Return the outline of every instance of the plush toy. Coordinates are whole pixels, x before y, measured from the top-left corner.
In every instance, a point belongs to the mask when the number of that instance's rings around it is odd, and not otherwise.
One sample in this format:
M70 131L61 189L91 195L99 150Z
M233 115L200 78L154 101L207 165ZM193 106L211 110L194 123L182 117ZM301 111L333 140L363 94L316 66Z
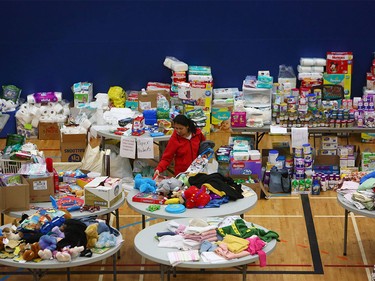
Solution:
M93 224L88 225L85 231L87 239L87 248L94 248L96 243L98 240L99 235L98 234L98 223L93 223Z
M134 188L140 190L140 192L148 192L152 193L156 191L156 182L153 180L149 178L143 178L141 174L137 174L134 179L135 183Z
M165 196L167 196L173 191L177 188L178 189L179 189L183 186L183 182L175 178L171 178L167 179L163 179L159 184L158 182L156 192L161 193Z
M80 253L84 251L84 247L82 246L76 246L74 247L69 249L68 251L71 257L71 259L75 259L76 257L80 256Z
M19 233L16 233L11 230L12 229L8 227L4 227L2 231L2 235L6 237L9 240L17 240L15 241L21 240L21 237Z
M41 250L47 249L51 251L53 251L56 249L57 245L57 241L56 237L48 235L44 235L40 237L39 242L39 246Z
M38 251L38 255L41 259L46 260L48 260L53 259L52 252L52 251L48 249L43 249L45 250L40 250Z
M86 224L85 224L79 220L73 219L67 219L61 227L60 229L64 232L65 237L59 241L57 243L57 250L60 250L67 246L73 247L76 246L82 246L86 247L87 243L87 239L85 231L86 229Z
M55 258L60 262L70 262L71 260L71 256L69 252L67 247L64 247L61 251L57 251L55 254Z
M115 235L110 233L111 232L102 232L99 236L99 238L95 246L97 248L113 247L116 245L116 241L117 239Z
M177 190L179 191L173 191L171 197L172 198L178 198L180 204L184 204L185 202L184 198L183 197L183 191L181 190Z
M186 190L184 191L183 195L185 198L185 204L186 208L204 208L211 199L210 195L209 195L205 186L203 186L199 189L195 186L191 186Z
M38 241L30 245L29 243L26 247L28 248L23 252L22 257L25 261L30 261L34 259L39 257L38 253L40 249Z
M103 221L99 221L97 231L99 235L103 232L108 232L110 231L110 227Z
M58 241L65 237L64 233L61 231L59 226L55 226L55 228L54 226L49 234L51 236L52 236L56 237Z

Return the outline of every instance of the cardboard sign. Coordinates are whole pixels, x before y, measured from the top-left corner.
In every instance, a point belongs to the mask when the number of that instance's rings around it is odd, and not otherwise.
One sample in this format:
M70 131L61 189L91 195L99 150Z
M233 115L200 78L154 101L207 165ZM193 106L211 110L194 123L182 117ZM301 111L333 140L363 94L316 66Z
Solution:
M153 159L154 157L153 138L137 138L137 154L138 158L143 159Z
M122 136L121 138L120 145L120 156L123 157L134 159L135 159L136 145L135 138L131 137Z

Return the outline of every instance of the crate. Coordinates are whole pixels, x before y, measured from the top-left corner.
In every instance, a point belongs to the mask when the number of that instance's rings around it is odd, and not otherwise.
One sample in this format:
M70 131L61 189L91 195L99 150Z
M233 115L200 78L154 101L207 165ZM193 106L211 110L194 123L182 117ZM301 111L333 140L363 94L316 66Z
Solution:
M19 169L20 169L22 164L29 162L25 160L18 160L4 159L0 159L0 172L4 174L14 174L18 173Z

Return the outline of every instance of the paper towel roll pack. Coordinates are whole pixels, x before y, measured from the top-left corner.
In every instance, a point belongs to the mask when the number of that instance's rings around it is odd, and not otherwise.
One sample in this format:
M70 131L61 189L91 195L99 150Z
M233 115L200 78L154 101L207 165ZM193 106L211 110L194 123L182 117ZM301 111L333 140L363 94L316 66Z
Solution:
M40 103L57 102L62 100L62 93L60 92L37 92L39 93L35 93L28 95L27 96L27 102L32 104L36 103Z
M18 110L15 115L18 121L23 125L27 124L31 124L34 129L38 127L39 122L43 122L64 123L67 117L70 114L69 105L70 104L54 103L51 102L46 105L42 105L38 103L33 104L33 103L26 104L22 104Z

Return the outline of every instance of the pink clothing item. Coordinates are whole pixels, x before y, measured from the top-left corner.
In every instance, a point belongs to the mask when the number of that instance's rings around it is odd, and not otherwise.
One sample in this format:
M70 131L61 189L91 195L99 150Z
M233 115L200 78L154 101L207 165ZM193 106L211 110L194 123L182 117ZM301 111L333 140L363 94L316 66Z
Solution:
M251 254L247 251L243 251L236 254L230 251L229 251L228 247L226 243L220 243L216 249L213 251L217 254L227 259L228 260L245 257L246 256L250 255Z
M247 251L252 255L258 254L260 263L261 268L262 267L266 266L266 255L264 251L262 250L266 243L257 236L254 235L245 239L248 240L250 242Z

